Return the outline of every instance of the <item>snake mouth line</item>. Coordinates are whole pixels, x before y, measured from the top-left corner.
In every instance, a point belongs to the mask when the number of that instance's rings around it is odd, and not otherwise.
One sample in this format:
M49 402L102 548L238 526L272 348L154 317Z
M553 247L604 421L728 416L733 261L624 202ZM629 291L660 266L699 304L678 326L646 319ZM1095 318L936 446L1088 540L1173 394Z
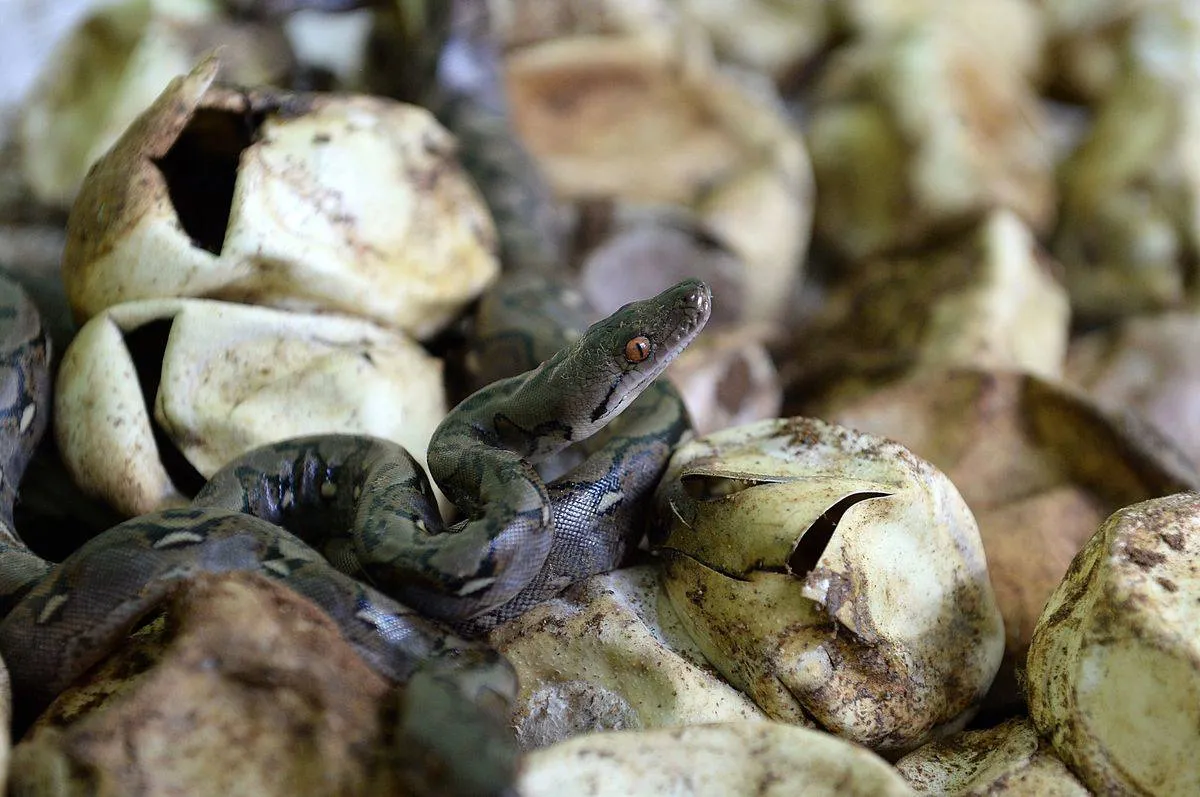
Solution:
M680 300L683 320L669 340L668 353L663 359L663 367L675 359L696 337L706 324L711 312L711 290L706 284L700 283Z

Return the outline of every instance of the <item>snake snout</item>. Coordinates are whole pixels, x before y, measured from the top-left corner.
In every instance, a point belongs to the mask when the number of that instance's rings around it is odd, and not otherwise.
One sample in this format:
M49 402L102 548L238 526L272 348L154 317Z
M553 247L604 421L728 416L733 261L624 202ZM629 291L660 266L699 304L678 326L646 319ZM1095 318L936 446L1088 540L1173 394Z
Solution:
M677 328L672 343L680 348L687 345L706 323L711 311L711 290L707 284L698 280L692 280L679 287L686 287L685 291L678 299L678 306L682 316L681 322Z
M704 282L697 282L682 298L683 311L696 318L705 318L709 315L711 302L711 290Z

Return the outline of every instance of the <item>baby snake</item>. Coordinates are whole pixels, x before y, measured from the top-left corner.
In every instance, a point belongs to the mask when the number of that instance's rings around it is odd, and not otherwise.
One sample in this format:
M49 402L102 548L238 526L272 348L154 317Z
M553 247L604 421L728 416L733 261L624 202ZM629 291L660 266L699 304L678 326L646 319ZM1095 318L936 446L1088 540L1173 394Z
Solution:
M179 583L200 572L254 571L278 579L324 609L366 661L406 688L417 717L404 728L451 763L467 793L498 793L512 780L515 751L503 725L515 688L512 669L488 647L457 637L429 617L447 622L462 634L476 635L522 612L575 581L616 566L638 529L646 499L689 421L672 387L653 381L702 328L710 313L710 290L697 280L686 281L651 299L633 303L579 335L583 313L547 268L560 260L546 230L521 227L543 217L544 188L513 189L534 176L518 146L484 156L473 173L504 165L481 183L507 235L502 246L510 275L483 305L497 316L477 354L494 366L504 349L511 367L528 372L483 386L450 413L431 439L427 461L436 481L466 517L450 527L443 522L422 469L404 449L383 440L327 434L290 440L253 450L216 473L190 506L131 519L95 537L56 566L30 552L13 530L12 507L17 483L46 424L49 397L48 342L33 307L18 286L0 279L0 484L0 650L11 674L18 722L30 719L67 686L122 644L127 636ZM511 140L501 113L468 114L479 103L462 102L460 120L479 119L480 141ZM576 443L583 461L560 478L544 481L538 472ZM475 131L470 123L451 125L461 134ZM629 408L603 435L599 430Z
M645 499L663 471L672 448L690 425L674 389L652 382L701 330L710 312L710 294L705 284L689 279L646 301L631 303L595 325L532 370L479 388L447 415L430 440L427 458L432 477L466 518L451 526L444 525L424 470L397 444L361 436L323 435L288 440L252 451L215 473L193 504L252 514L286 528L317 548L338 568L431 617L446 621L472 636L539 602L572 582L617 565ZM535 469L571 445L589 441L582 463L548 485ZM604 437L592 437L620 414L616 427ZM503 287L510 297L518 282ZM554 297L538 294L552 307Z
M12 527L14 488L45 426L49 396L48 343L36 311L18 285L0 279L0 481L0 651L12 678L15 711L30 719L80 675L121 645L128 633L182 581L200 572L255 571L280 580L324 609L365 659L392 679L432 691L447 715L490 724L515 691L511 668L487 647L465 641L416 611L464 623L514 599L542 573L559 528L572 540L627 537L624 488L630 480L652 486L686 423L670 410L672 393L634 412L630 429L641 429L643 436L616 436L596 446L577 471L547 485L532 466L597 432L640 395L704 326L711 303L707 286L688 280L651 299L627 305L530 372L491 384L457 405L434 434L428 457L433 476L467 517L453 526L444 526L425 475L406 450L382 440L342 435L311 436L256 449L216 473L190 506L133 518L93 538L56 566L43 560L24 546ZM465 766L483 769L506 750L473 752ZM465 752L452 739L426 739L461 762ZM336 569L310 545L320 547L343 570L379 585L380 591ZM483 707L482 717L461 705Z

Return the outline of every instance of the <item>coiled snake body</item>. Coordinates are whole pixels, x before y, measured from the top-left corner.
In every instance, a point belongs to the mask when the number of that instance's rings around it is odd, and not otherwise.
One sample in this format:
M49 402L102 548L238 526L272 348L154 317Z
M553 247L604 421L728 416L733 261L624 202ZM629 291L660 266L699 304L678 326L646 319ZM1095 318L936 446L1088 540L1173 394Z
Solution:
M399 682L421 669L452 674L458 688L507 697L514 691L510 669L487 648L464 641L418 612L467 624L517 596L542 572L558 526L614 537L626 537L606 511L629 473L659 472L683 427L677 418L663 425L650 404L632 419L659 436L612 438L595 447L576 472L546 486L532 464L596 433L642 392L704 325L711 300L705 285L693 280L621 309L533 371L494 384L468 397L445 419L430 442L429 465L442 488L467 516L458 525L444 527L428 482L411 456L394 444L370 438L332 435L298 439L257 449L215 474L191 506L128 520L91 540L55 567L25 548L11 528L13 488L45 424L48 391L47 346L36 313L18 286L0 279L0 390L7 399L0 414L5 534L0 541L0 653L10 670L17 705L34 712L122 642L130 630L180 581L195 573L252 570L275 577L321 606L368 661ZM661 449L645 463L637 457Z
M659 478L672 448L689 426L681 401L670 387L651 383L705 325L711 300L705 285L688 280L647 301L631 304L594 326L532 371L488 384L459 404L433 433L427 457L434 480L467 518L449 528L443 523L424 472L411 456L396 444L364 437L325 435L292 440L254 450L215 474L193 503L254 514L289 529L316 546L342 571L371 583L406 604L474 636L577 580L617 564L643 501ZM583 462L547 485L534 467L581 441L588 444ZM628 406L609 435L595 435Z
M710 290L695 279L628 306L582 332L580 307L564 298L564 285L545 270L561 261L546 231L537 224L546 195L499 115L469 98L453 105L466 115L453 127L481 157L477 175L501 226L508 275L482 309L502 317L475 353L484 360L481 375L503 358L523 373L483 385L450 413L432 437L427 457L432 476L465 518L450 526L443 521L425 474L406 450L386 441L358 436L322 435L290 440L253 450L214 475L189 506L132 519L96 536L56 566L30 552L13 530L12 506L18 481L46 424L49 401L48 345L36 312L17 285L0 278L0 654L11 672L15 712L29 720L72 682L114 650L180 581L198 573L249 570L279 579L324 609L368 663L406 687L422 715L409 730L453 765L468 793L499 793L512 781L515 748L503 725L516 686L512 670L493 650L455 635L476 636L587 576L613 568L639 531L640 516L675 444L690 427L681 400L670 386L654 380L704 326L710 312ZM572 446L579 464L548 482L541 477Z

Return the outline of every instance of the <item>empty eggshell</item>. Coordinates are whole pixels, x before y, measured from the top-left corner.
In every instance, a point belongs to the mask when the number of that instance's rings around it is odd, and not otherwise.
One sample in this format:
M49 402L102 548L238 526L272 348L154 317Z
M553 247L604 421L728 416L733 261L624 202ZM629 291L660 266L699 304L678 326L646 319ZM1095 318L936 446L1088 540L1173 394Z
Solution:
M803 139L789 121L772 89L757 93L721 70L699 49L682 45L667 49L636 35L573 35L524 46L507 54L505 66L513 123L560 197L574 200L608 198L645 203L674 204L692 209L708 231L746 265L745 304L759 321L779 320L805 261L813 206L812 174Z
M223 82L236 85L282 85L294 64L283 32L269 24L226 16L218 0L118 0L104 3L86 3L91 9L47 60L48 66L23 108L18 133L23 155L20 165L31 190L41 201L68 209L90 167L178 73L188 71L197 59L217 46L221 48Z
M298 435L331 432L367 434L398 441L422 461L430 435L445 413L441 363L403 335L360 319L289 312L239 304L189 299L166 299L122 304L101 313L84 326L65 353L57 379L55 424L58 443L68 470L86 492L103 497L123 513L135 515L186 502L198 484L178 483L180 471L169 472L164 455L177 448L200 483L230 460L256 446Z
M1038 736L1027 717L1010 719L995 727L965 732L930 743L905 756L896 763L896 768L917 792L925 794L954 795L958 797L1001 797L1005 795L1039 795L1043 797L1087 797L1090 793Z
M997 670L1004 647L1003 625L988 576L978 528L962 497L943 474L896 443L808 418L772 419L708 435L678 448L656 495L659 520L650 542L665 557L665 588L684 625L713 664L775 719L813 724L877 750L902 751L962 726L977 707Z
M1047 602L1030 644L1026 675L1030 715L1038 731L1087 786L1099 794L1195 794L1200 792L1200 761L1194 753L1200 746L1200 640L1195 632L1200 622L1200 493L1187 492L1134 504L1113 514L1078 553L1064 579Z
M316 310L362 316L420 337L432 335L496 278L495 234L488 211L456 160L454 139L422 108L368 96L300 94L265 89L240 91L213 85L218 63L210 58L170 85L90 171L69 217L62 274L76 319L82 321L115 304L140 299L180 296L226 299L303 311Z
M513 664L522 687L512 714L519 741L525 749L544 747L582 733L601 730L638 729L762 718L754 703L720 678L680 626L670 603L662 596L656 567L639 566L597 576L575 585L559 597L546 602L492 632L488 640Z
M954 26L922 21L838 49L820 76L807 137L817 184L816 230L830 246L852 260L927 244L953 229L996 208L1008 208L1039 234L1052 224L1056 203L1053 169L1045 119L1032 85L1009 60L990 58L989 50Z
M685 797L782 797L802 794L806 797L872 795L907 795L913 793L886 762L862 748L822 732L772 722L744 722L584 735L528 755L518 786L523 797L569 794L591 797L660 797L667 794Z

